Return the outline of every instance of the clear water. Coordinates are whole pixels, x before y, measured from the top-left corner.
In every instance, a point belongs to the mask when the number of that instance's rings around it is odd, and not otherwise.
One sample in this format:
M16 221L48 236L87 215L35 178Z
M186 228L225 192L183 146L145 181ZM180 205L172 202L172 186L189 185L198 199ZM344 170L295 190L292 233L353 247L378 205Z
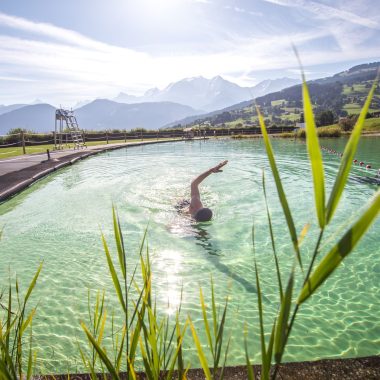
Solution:
M80 320L87 321L87 292L106 289L108 310L117 305L100 240L100 227L112 246L112 202L118 207L131 267L136 264L138 248L144 231L149 220L149 244L153 266L153 279L155 294L162 311L173 315L183 286L182 312L185 319L188 313L200 330L199 287L203 288L208 302L210 298L210 277L214 279L218 302L223 303L226 296L230 299L228 326L233 336L228 364L244 364L243 329L247 323L252 359L259 361L257 300L253 270L251 230L254 222L256 234L255 247L265 294L266 325L269 330L277 305L277 286L261 183L262 169L266 172L267 190L281 266L285 276L291 266L293 255L288 234L268 165L262 141L257 139L237 141L228 140L184 142L136 147L105 153L80 162L40 181L23 193L0 205L0 226L4 226L3 238L0 244L0 286L5 287L10 276L16 273L24 290L40 262L44 259L44 266L32 300L38 307L34 325L34 343L38 349L38 369L44 372L61 372L83 370L78 354L77 343L85 345L86 340L79 324ZM295 325L284 361L309 360L325 357L356 357L380 353L380 237L379 219L351 255L313 298L303 306ZM317 232L310 174L305 145L299 141L273 140L281 175L298 231L309 221L312 226L301 248L304 259L310 256ZM202 186L203 203L214 210L214 218L211 223L195 226L175 211L174 206L179 199L188 197L190 180L204 170L224 159L230 160L224 172L210 176ZM377 187L350 179L332 225L327 229L324 252L332 245L341 228L351 222L359 210L376 191ZM356 157L376 168L380 167L380 138L363 139ZM327 188L331 188L339 163L338 157L324 152ZM186 355L194 367L199 366L190 338L185 343ZM323 145L342 151L346 140L323 140ZM354 176L369 174L363 168L353 168Z

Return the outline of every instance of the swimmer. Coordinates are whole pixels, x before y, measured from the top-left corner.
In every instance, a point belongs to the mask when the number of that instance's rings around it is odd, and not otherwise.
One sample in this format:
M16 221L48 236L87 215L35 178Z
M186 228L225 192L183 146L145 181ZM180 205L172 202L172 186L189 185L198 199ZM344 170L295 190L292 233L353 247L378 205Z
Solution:
M175 208L182 209L184 213L189 213L196 221L203 222L211 220L212 216L212 212L210 208L204 207L202 203L198 186L203 180L213 173L217 173L222 172L221 168L229 162L226 160L213 167L201 174L192 181L191 186L191 198L190 202L185 200L179 203L179 205Z

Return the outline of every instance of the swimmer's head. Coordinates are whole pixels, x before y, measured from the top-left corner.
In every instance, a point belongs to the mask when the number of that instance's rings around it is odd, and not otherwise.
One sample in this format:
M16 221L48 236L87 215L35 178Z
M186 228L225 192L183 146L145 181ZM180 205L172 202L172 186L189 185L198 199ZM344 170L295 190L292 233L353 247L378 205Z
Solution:
M194 216L195 219L200 222L205 222L211 220L212 216L212 212L211 209L207 208L202 208L198 210Z

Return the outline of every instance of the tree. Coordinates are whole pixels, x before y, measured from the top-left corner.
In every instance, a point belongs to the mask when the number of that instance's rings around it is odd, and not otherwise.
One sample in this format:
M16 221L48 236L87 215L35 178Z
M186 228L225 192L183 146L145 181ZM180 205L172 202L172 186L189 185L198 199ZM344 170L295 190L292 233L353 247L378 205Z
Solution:
M321 112L316 116L316 122L317 126L325 126L330 125L334 123L334 115L332 111L330 110L326 110Z

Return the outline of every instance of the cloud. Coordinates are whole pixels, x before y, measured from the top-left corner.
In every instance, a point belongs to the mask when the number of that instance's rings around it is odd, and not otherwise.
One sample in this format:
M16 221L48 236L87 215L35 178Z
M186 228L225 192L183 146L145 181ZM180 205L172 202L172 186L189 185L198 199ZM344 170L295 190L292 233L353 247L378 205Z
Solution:
M264 15L260 12L250 11L240 7L234 6L224 5L226 6L223 6L224 9L231 10L235 11L237 13L241 13L248 14L254 16L262 16Z
M17 99L17 91L33 99L37 97L56 103L74 104L81 99L101 97L114 97L118 92L123 91L138 94L153 86L164 87L169 83L187 77L202 75L210 78L219 74L236 80L240 85L251 84L248 73L277 69L287 70L296 66L296 61L291 48L292 41L298 48L305 66L325 63L340 62L380 56L376 44L361 50L356 44L344 51L337 49L326 54L322 47L314 48L312 43L320 39L329 38L333 32L341 36L339 41L341 48L347 41L342 37L347 32L347 27L335 25L336 31L321 27L309 31L285 33L262 33L240 35L226 30L219 36L217 49L214 45L197 54L189 50L184 53L160 53L155 55L109 44L92 39L77 32L45 23L40 23L0 13L0 25L16 32L11 35L0 34L0 69L3 76L0 80L13 80L12 91L12 99ZM10 93L2 91L0 103L9 103ZM14 36L18 32L26 32L27 37L22 37L25 33L18 33L19 37ZM360 41L353 38L349 38L359 45Z
M339 19L365 27L373 29L380 29L379 23L372 19L360 16L354 13L348 11L323 4L314 1L306 0L262 0L267 2L282 6L301 9L301 8L316 15L318 18L327 19Z

